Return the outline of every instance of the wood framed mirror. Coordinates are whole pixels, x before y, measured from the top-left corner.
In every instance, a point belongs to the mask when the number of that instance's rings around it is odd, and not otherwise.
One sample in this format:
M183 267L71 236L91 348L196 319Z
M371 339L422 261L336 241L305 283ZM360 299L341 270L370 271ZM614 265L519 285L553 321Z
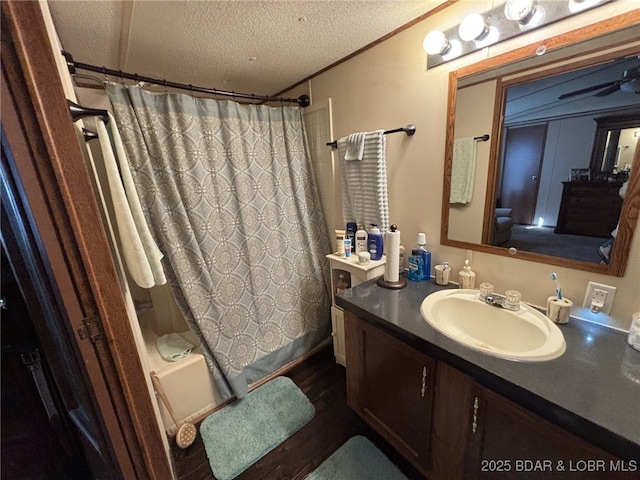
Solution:
M640 42L635 31L640 13L633 11L450 72L442 216L441 244L537 262L623 277L640 207L640 144L632 125L640 121ZM623 126L634 144L626 146L624 159L620 159L619 141ZM598 148L602 150L598 170L592 164ZM528 200L518 203L529 185L533 184ZM595 133L605 130L604 144ZM550 151L554 160L545 160ZM523 170L530 162L531 170Z

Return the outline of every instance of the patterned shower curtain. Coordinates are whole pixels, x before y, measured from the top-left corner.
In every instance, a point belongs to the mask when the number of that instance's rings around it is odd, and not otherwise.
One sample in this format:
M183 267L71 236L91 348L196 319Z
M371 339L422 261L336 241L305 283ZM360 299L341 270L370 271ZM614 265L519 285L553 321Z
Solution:
M129 160L134 180L152 235L165 256L163 265L175 296L187 321L200 340L212 372L219 368L233 392L240 398L246 394L248 384L275 370L328 337L330 309L328 264L325 255L331 251L304 133L302 108L289 106L279 107L244 105L235 102L196 98L182 94L153 94L138 88L111 83L106 86Z

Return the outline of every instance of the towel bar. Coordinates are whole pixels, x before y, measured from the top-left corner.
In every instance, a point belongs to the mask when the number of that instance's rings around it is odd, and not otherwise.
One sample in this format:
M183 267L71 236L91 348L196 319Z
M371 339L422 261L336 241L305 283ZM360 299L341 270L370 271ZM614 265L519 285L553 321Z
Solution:
M416 129L415 125L411 124L410 124L405 127L400 127L395 129L389 130L382 132L386 135L387 134L402 132L406 132L407 136L411 136L415 134ZM333 148L337 148L337 142L335 139L334 141L326 143L326 145L331 147Z

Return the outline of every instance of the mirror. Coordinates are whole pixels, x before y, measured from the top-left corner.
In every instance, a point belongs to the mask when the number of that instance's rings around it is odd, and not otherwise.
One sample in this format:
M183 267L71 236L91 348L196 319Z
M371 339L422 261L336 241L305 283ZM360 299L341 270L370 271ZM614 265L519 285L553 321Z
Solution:
M544 42L558 47L541 55L534 54L539 45L531 45L450 73L449 99L443 204L442 244L612 275L622 276L636 224L640 199L640 96L640 45L629 25L620 25L622 16Z

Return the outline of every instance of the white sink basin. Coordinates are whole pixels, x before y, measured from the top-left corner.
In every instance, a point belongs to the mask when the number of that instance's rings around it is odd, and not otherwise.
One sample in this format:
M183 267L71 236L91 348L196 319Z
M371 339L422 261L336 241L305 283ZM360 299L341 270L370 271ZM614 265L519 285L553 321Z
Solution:
M532 307L522 304L520 310L512 311L486 304L478 298L478 290L441 290L426 297L421 306L421 314L426 321L439 332L467 347L489 355L516 361L544 361L556 358L563 354L566 347L564 338L558 326Z

